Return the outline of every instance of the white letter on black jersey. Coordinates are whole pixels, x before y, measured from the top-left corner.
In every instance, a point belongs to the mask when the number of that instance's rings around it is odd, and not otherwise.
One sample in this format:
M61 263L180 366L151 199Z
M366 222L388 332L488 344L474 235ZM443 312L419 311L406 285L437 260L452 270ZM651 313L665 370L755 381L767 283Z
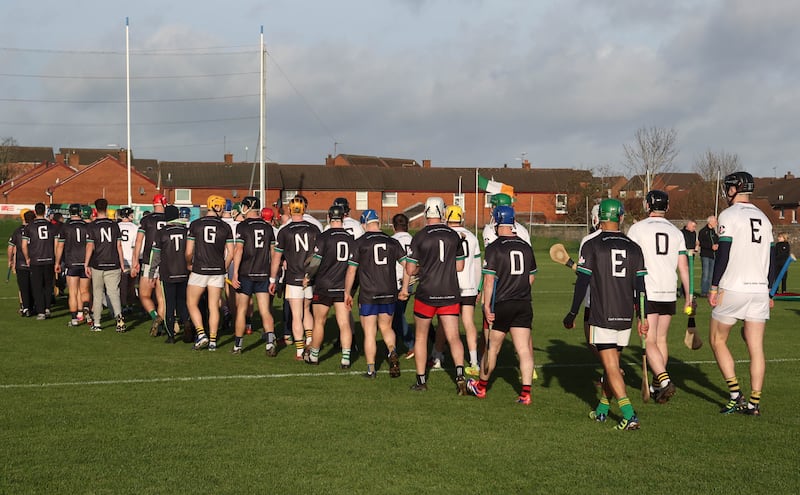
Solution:
M611 249L612 275L615 277L620 277L624 278L626 275L626 268L623 266L627 255L627 251L622 249Z
M169 239L173 242L175 252L178 252L180 249L180 240L183 236L180 234L171 234Z
M348 244L345 242L337 242L336 247L336 260L342 262L348 261L349 257L349 253Z
M520 275L524 273L524 260L523 253L517 250L509 251L510 261L510 275Z
M112 228L109 227L105 228L101 228L100 231L100 241L104 243L112 243L112 238L111 229Z
M385 254L381 257L378 250L386 251L388 246L384 243L374 244L373 249L374 261L376 265L385 265L389 262Z
M260 249L264 248L264 239L265 231L262 229L254 229L254 242L255 248Z
M216 239L216 226L205 226L204 229L204 241L208 244L214 244Z
M44 240L48 239L48 230L47 226L43 225L38 227L38 237L40 240Z
M307 233L303 233L302 236L299 234L295 234L295 250L298 252L302 251L309 252L309 242Z

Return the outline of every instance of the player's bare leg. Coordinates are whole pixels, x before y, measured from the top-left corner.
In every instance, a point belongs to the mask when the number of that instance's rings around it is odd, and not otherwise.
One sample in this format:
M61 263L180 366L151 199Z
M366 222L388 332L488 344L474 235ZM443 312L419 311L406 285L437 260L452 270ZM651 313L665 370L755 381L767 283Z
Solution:
M654 378L653 382L653 398L660 403L665 403L675 392L675 387L672 383L666 368L668 357L667 335L671 319L671 315L661 315L654 313L647 315L649 329L646 338L646 351L648 364L653 373Z
M218 287L207 286L208 309L209 333L210 340L209 347L210 350L216 348L216 341L219 328L220 318L220 302L223 289Z
M377 315L362 315L360 318L361 323L364 334L364 355L367 367L367 373L364 375L368 378L373 378L376 376L375 371L375 365L377 349L376 337L377 333Z
M750 358L750 368L751 394L748 407L744 412L754 411L758 412L765 374L765 354L763 346L763 339L765 331L765 322L761 322L745 321L744 326L743 335L746 341Z
M344 368L349 368L351 361L351 353L353 342L353 319L352 312L350 312L344 302L334 302L334 308L335 316L339 330L339 338L342 355L340 364ZM314 321L316 322L316 315Z
M310 344L310 350L305 361L316 365L319 361L319 353L324 341L325 326L330 308L331 307L323 304L313 304L312 307L314 324L313 325L312 338Z
M305 299L301 297L288 299L289 304L292 316L292 333L296 349L296 359L302 359L305 341L304 332L304 322L306 321L305 308Z
M199 349L203 347L207 346L208 342L203 325L203 316L199 304L201 298L206 289L205 287L193 285L188 285L186 295L186 303L190 318L197 334L197 339L195 345L195 349Z
M509 331L519 359L522 389L520 396L518 398L518 402L526 404L530 404L531 387L533 378L534 362L532 347L532 333L530 328L512 327Z
M474 306L466 305L461 305L461 321L464 327L469 357L470 366L467 370L468 374L475 374L479 366L478 355L478 332L474 320Z

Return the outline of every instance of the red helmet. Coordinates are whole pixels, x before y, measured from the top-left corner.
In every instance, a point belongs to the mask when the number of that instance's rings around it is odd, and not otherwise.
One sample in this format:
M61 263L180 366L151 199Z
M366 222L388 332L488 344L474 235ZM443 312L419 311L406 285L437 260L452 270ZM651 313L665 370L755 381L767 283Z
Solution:
M273 220L274 216L274 211L272 208L266 207L261 210L261 218L266 221L270 222Z
M166 206L168 202L166 196L160 193L157 193L153 198L153 202L151 204L156 205L160 204L162 206Z

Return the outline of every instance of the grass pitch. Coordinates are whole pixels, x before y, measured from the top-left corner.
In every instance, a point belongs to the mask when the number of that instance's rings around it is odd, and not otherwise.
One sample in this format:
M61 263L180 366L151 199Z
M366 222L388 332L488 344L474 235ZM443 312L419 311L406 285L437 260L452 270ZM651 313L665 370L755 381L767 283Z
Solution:
M147 335L150 323L140 320L127 334L116 334L109 319L100 334L66 326L65 300L60 298L53 319L42 322L17 317L14 282L0 285L0 462L0 493L465 493L707 493L749 490L758 493L797 493L798 481L800 417L795 411L800 351L797 336L800 302L777 301L766 335L767 374L760 418L718 414L728 394L707 342L709 306L701 299L697 325L706 344L696 352L682 346L686 317L676 314L670 334L670 371L679 391L667 405L642 404L639 395L641 360L638 339L623 354L629 394L643 425L638 432L619 432L586 417L597 398L600 369L584 346L582 330L563 330L560 321L570 305L574 274L549 260L546 249L552 243L546 239L535 242L539 270L534 287L534 343L538 380L534 382L532 407L514 404L520 385L511 343L507 342L486 400L456 396L451 360L445 370L431 372L428 393L413 393L407 389L415 381L412 361L401 361L402 377L390 380L384 361L377 380L363 380L364 360L359 354L352 371L338 370L338 356L332 346L335 323L329 322L321 366L295 362L293 349L282 349L277 358L267 358L257 334L246 337L243 355L231 356L232 334L222 335L218 352L193 352L187 344L166 345ZM735 330L730 340L743 390L749 393L747 353ZM790 280L797 280L800 272L795 263Z

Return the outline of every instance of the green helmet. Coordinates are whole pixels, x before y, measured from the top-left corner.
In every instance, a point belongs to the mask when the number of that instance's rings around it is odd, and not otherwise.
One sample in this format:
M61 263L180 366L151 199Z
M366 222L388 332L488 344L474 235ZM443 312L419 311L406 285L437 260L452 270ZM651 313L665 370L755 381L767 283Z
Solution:
M81 215L83 219L90 219L92 215L92 210L91 206L86 205L82 205L84 206L81 206Z
M619 223L621 218L624 214L623 205L618 199L607 198L602 200L599 206L599 216L600 222L612 222Z
M503 193L499 193L491 195L490 202L493 207L502 205L507 206L511 206L513 201L511 197L507 194Z

